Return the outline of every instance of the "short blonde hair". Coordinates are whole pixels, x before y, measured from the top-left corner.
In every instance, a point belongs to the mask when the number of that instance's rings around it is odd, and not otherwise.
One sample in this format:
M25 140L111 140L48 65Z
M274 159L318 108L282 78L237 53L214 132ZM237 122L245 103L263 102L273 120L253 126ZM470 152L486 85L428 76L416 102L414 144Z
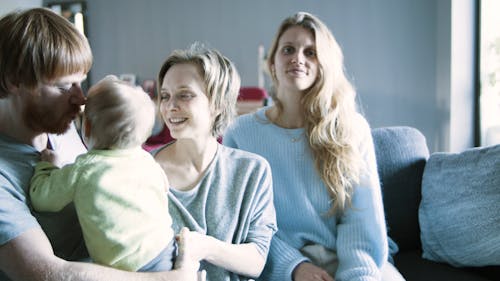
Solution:
M85 74L90 70L93 59L90 47L86 38L69 21L46 8L36 8L28 10L9 13L0 20L0 98L6 97L8 93L8 84L16 85L21 84L29 88L34 88L41 82L47 82L59 77L80 72Z
M155 107L154 103L148 95L141 88L132 86L120 80L115 76L109 75L90 88L84 112L85 118L89 120L91 125L91 140L95 149L123 149L142 145L151 134L155 117Z
M195 42L187 50L177 50L173 51L163 64L158 75L158 92L160 92L162 82L167 72L173 65L177 64L188 63L196 66L205 84L205 91L209 101L212 112L217 112L211 131L214 137L219 137L236 115L236 104L241 83L240 77L235 66L230 60L215 49L208 49L203 44Z

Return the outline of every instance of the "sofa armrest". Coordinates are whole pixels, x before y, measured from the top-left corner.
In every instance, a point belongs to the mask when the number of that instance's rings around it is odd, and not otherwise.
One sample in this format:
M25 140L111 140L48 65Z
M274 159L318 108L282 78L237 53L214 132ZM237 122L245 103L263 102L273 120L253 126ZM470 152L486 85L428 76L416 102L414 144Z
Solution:
M377 160L378 170L380 178L383 195L384 207L388 228L388 235L398 244L400 251L421 249L420 236L420 231L418 219L418 210L421 197L421 186L423 170L429 155L426 139L421 132L413 127L388 127L373 129L372 132Z

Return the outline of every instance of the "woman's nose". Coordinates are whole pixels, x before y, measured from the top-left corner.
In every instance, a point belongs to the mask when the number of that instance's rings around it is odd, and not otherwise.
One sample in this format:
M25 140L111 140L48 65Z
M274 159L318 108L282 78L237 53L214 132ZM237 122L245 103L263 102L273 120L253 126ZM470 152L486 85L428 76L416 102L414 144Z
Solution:
M172 97L167 100L162 102L162 106L165 110L169 111L177 108L178 106L178 102L176 98L174 97Z
M304 58L298 51L291 60L291 63L296 64L303 64L304 62Z

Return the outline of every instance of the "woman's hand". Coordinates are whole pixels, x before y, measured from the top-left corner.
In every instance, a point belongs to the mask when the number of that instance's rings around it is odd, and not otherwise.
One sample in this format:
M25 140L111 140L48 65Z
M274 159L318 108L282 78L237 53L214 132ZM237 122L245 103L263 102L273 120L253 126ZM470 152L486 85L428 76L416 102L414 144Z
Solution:
M199 267L199 263L202 259L212 264L223 268L229 271L242 275L254 278L258 277L264 268L265 258L261 256L254 243L233 244L221 241L213 237L202 234L197 232L191 231L184 227L176 237L179 245L179 254L176 261L175 268L185 267L188 268Z
M207 248L208 243L207 242L208 236L192 231L185 227L184 226L176 237L178 243L179 249L179 253L175 264L175 268L199 268L199 262L204 259L209 251Z
M335 279L329 275L326 271L319 267L309 262L302 262L294 269L293 274L293 280L296 281L334 281Z

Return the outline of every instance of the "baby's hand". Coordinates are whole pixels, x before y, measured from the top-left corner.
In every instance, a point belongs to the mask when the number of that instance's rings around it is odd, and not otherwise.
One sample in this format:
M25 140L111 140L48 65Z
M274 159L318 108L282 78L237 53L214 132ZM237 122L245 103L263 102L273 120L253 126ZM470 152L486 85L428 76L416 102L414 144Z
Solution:
M41 151L41 161L44 161L49 162L55 165L56 166L60 167L60 160L58 154L54 151L50 149L43 149L45 150Z
M200 281L206 281L206 271L204 270L200 271L198 271L197 274L197 280Z

